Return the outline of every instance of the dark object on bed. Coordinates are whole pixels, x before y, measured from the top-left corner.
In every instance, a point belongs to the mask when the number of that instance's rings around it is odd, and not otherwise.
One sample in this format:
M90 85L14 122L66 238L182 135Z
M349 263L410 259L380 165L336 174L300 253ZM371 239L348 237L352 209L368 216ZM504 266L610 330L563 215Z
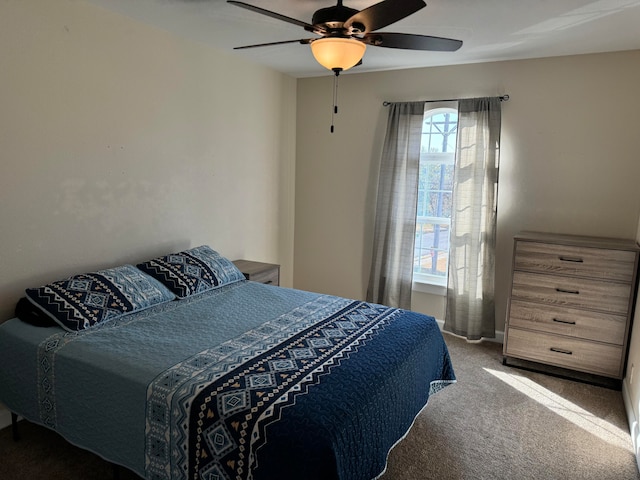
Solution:
M261 284L243 280L220 282L215 288L174 301L165 302L76 331L37 328L15 319L0 325L0 401L20 416L53 429L73 443L83 447L150 480L206 479L213 478L245 479L366 480L383 472L388 451L406 432L431 395L455 380L446 345L433 317L364 302ZM243 278L230 269L225 278Z
M17 303L15 310L15 316L24 322L39 327L49 327L58 326L52 318L48 316L39 308L30 302L26 297L22 297Z

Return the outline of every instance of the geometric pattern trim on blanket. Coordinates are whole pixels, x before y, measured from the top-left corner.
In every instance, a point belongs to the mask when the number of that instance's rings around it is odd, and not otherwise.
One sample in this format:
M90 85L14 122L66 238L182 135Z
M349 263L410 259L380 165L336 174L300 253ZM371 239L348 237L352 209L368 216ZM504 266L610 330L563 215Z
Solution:
M286 313L216 347L203 351L163 372L148 386L147 397L146 452L145 456L146 470L146 478L156 480L171 480L187 479L187 456L181 445L186 445L191 397L230 370L243 364L246 360L271 348L294 335L308 328L319 320L333 314L349 304L349 300L331 296L320 296Z
M131 265L124 265L115 268L77 275L37 288L26 289L26 297L67 331L80 331L101 323L136 311L145 309L153 305L173 300L176 296L159 282Z
M231 261L221 255L208 246L202 246L156 258L137 265L139 269L155 278L166 286L181 299L192 295L201 293L234 282L245 280L244 276Z
M154 480L181 479L249 479L257 466L256 452L266 440L265 428L281 418L282 408L294 404L296 396L306 394L309 387L318 384L323 377L384 328L399 310L385 306L329 297L322 297L305 306L309 312L293 312L285 317L298 320L293 329L285 328L286 334L275 339L272 332L260 331L265 325L220 347L218 360L203 361L206 356L197 356L190 361L200 365L201 374L190 376L181 364L169 370L149 386L147 410L147 477ZM323 309L322 302L332 302Z

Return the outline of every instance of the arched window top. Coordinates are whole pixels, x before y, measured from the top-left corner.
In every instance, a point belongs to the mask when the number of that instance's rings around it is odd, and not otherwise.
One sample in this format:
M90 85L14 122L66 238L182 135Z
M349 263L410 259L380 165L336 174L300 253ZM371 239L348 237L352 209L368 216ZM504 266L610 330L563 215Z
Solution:
M458 114L456 109L450 108L434 108L425 112L423 124L421 150L423 154L436 153L454 153L456 141Z

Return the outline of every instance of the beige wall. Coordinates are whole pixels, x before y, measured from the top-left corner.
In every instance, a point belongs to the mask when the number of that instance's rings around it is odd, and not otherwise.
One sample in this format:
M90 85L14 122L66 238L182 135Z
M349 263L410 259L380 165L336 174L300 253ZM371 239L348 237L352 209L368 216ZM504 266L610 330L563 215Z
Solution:
M512 98L503 104L502 143L498 214L496 301L497 329L503 329L509 279L513 235L522 229L579 234L634 238L640 210L640 192L637 187L640 171L637 113L640 109L640 51L360 74L345 74L339 78L339 107L335 133L329 133L332 80L330 76L298 80L295 245L295 287L364 299L369 272L377 171L387 112L381 102L499 95L507 93ZM415 293L414 308L442 319L444 306L441 298Z
M282 263L283 284L292 284L292 271L296 79L245 62L208 47L196 44L80 1L33 0L0 2L0 281L0 321L9 318L23 289L84 271L144 260L151 256L206 243L227 256Z

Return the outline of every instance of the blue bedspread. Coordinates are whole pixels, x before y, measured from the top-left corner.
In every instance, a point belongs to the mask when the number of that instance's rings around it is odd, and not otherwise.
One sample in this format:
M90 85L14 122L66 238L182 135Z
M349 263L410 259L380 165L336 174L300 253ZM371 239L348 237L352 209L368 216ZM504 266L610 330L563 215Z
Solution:
M403 436L431 394L455 380L447 349L434 319L417 313L335 297L249 282L240 282L212 292L158 306L82 332L68 333L56 328L36 328L13 319L0 325L0 402L29 419L55 429L73 443L82 446L149 479L332 479L353 480L374 478L384 470L388 450Z

